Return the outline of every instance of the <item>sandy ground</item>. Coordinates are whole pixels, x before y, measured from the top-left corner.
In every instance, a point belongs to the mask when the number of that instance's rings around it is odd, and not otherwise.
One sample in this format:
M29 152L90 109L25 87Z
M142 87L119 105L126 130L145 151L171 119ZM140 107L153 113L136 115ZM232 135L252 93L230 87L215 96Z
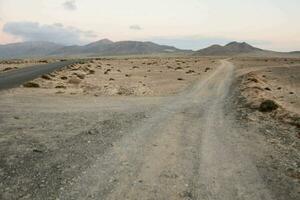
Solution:
M40 88L30 88L14 90L14 92L57 94L66 95L111 96L163 96L175 94L182 90L193 82L207 76L208 72L213 70L219 63L214 58L187 58L139 58L117 59L102 59L94 60L81 64L74 65L62 70L32 81L33 82L39 84Z
M39 84L39 88L18 88L0 92L0 180L0 199L220 199L224 200L245 199L258 199L295 200L300 198L300 184L299 127L275 117L277 112L297 113L299 102L299 70L296 66L298 61L272 61L257 60L252 58L240 58L228 61L217 61L213 58L187 58L141 58L98 60L75 66L53 73L50 79L40 78L33 81ZM258 112L258 105L263 98L271 98L280 105L278 109L269 113ZM80 79L79 83L75 85L68 82L75 77ZM56 88L58 84L65 87ZM256 93L257 87L262 88ZM190 69L196 71L187 73ZM83 73L84 79L79 78Z

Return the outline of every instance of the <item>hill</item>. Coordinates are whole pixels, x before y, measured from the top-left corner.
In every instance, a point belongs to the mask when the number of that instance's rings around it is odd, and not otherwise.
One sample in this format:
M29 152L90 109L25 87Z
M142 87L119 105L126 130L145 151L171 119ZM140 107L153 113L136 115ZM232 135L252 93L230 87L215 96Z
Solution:
M75 46L65 47L51 53L51 55L61 56L62 55L66 56L75 55L98 55L102 56L123 55L136 55L145 54L168 53L179 52L183 51L174 47L156 44L151 42L128 41L113 42L107 39L105 39L95 42L94 42L84 46Z
M37 57L44 56L63 47L62 45L57 44L49 42L23 42L21 43L16 43L4 45L0 45L0 58L6 58L4 59L14 58L18 58Z
M224 56L241 54L250 53L258 53L264 51L264 50L254 47L244 42L241 43L237 42L231 42L224 46L218 45L213 45L209 47L202 49L196 52L195 55L208 56Z

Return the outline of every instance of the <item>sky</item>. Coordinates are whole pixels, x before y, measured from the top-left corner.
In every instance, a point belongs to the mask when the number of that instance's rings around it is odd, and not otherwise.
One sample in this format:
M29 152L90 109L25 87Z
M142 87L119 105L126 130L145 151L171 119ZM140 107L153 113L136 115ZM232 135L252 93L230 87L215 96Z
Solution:
M114 41L127 40L150 41L186 49L199 49L214 44L225 44L231 41L244 41L261 48L282 51L289 51L300 50L300 0L294 0L0 0L0 44L28 41L49 41L69 45L77 44L81 45L101 39L107 38Z

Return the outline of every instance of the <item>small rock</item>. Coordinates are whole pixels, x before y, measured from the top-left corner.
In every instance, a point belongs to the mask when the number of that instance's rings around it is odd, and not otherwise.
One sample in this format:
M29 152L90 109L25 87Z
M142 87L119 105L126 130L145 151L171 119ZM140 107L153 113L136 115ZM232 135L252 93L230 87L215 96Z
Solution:
M35 153L43 153L43 151L39 149L33 149L32 151Z
M270 91L272 90L268 87L266 87L265 90Z
M75 73L75 74L78 78L83 79L85 78L85 74L81 73Z
M65 76L62 76L61 79L63 80L67 80L69 78Z
M71 84L80 84L81 80L80 79L76 77L72 77L71 80L70 78L68 82Z
M58 85L54 88L62 89L66 89L66 86L62 85Z
M95 70L91 70L93 69L89 70L89 74L95 74Z
M207 72L212 68L209 67L208 66L205 70L205 72Z

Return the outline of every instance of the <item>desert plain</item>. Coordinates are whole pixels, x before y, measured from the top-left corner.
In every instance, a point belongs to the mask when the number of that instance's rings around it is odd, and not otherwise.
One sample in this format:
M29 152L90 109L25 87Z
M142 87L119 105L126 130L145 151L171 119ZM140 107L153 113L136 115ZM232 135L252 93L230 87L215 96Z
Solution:
M239 196L243 199L266 199L295 200L300 198L300 95L300 58L238 56L234 57L198 56L181 56L129 57L128 56L90 58L68 66L30 81L18 87L0 92L0 199L210 199L214 197L229 199ZM20 60L13 62L1 61L1 73L42 63L51 63L57 60Z

